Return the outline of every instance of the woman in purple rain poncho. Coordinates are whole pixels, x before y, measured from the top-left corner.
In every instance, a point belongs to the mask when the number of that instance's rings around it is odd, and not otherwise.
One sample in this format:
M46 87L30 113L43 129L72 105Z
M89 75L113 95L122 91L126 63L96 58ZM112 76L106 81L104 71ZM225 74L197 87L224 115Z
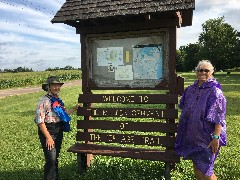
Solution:
M210 61L206 60L202 60L197 64L196 70L197 80L193 84L186 88L180 101L179 108L182 109L176 140L175 149L178 154L185 159L189 159L193 161L194 173L197 179L217 179L216 175L214 174L213 167L221 146L226 146L227 137L226 136L226 123L225 119L226 113L226 100L224 96L219 83L212 76L214 69Z

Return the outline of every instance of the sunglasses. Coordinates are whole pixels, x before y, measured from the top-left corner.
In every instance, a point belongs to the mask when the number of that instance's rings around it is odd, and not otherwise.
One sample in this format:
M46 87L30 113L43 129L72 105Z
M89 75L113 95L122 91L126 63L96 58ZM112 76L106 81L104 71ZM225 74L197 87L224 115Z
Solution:
M207 73L211 71L207 69L206 69L197 69L197 72L206 72Z

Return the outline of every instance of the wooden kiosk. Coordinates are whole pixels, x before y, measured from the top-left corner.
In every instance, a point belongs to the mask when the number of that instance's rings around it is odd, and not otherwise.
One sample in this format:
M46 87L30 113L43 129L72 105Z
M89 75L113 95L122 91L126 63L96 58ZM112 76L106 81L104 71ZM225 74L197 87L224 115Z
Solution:
M192 17L195 4L195 0L88 0L71 0L65 2L52 20L51 23L64 23L76 28L76 32L80 34L81 44L82 94L79 95L79 103L83 103L83 107L78 109L77 115L81 118L77 123L78 131L76 137L76 143L68 151L77 153L79 172L83 172L91 163L92 155L112 156L165 162L165 178L170 180L170 165L179 162L179 158L174 150L175 136L178 124L174 121L178 118L178 111L175 106L178 102L178 96L182 94L184 87L184 80L176 75L175 61L176 51L176 33L177 27L190 26L192 22Z

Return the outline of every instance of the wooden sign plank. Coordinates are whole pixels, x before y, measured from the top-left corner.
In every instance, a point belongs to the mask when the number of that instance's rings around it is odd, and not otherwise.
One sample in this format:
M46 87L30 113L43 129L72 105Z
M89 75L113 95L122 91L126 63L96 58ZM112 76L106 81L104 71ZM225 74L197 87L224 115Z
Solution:
M114 146L110 146L94 144L87 144L77 143L71 147L68 151L68 152L81 153L110 156L117 157L131 158L138 159L146 160L159 161L177 163L175 162L180 162L180 158L175 151L168 150L166 151L162 151L158 149L153 149L145 148L147 149L140 148L122 147Z
M107 133L87 132L82 132L78 131L77 133L76 140L79 141L101 142L110 143L130 144L139 145L157 146L168 147L173 147L175 143L175 137L165 136L161 136L143 135L125 134Z
M169 118L174 119L178 118L178 113L177 109L155 109L135 108L90 108L80 107L79 109L78 107L77 115L79 116L83 116L102 117L120 117L139 118L155 118L164 119Z
M79 103L117 103L136 104L177 104L178 102L178 95L176 94L80 94L78 100Z
M171 123L151 122L142 122L122 121L118 121L98 120L93 120L89 121L83 120L78 120L77 123L77 128L80 129L94 129L111 130L130 131L152 132L172 133L175 133L177 130L177 124L175 123Z

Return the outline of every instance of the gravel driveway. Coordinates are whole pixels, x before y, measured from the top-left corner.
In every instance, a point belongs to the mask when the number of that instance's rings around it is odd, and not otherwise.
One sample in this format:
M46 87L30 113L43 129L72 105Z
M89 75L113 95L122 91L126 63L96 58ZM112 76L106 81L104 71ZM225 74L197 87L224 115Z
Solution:
M0 90L0 99L8 96L12 96L16 95L27 94L36 92L43 91L41 87L27 87L23 88L19 88L11 89ZM80 80L74 80L76 81L72 81L64 83L63 87L70 86L81 85L82 81Z

